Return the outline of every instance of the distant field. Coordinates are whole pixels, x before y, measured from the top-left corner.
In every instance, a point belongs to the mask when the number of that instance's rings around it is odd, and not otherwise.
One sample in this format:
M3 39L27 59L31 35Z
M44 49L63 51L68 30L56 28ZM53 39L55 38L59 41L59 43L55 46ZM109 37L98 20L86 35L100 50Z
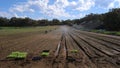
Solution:
M5 35L16 34L20 33L33 32L43 32L55 29L59 26L42 26L40 27L0 27L0 35Z
M93 32L106 34L111 35L116 35L120 36L120 31L109 31L97 30L90 30Z

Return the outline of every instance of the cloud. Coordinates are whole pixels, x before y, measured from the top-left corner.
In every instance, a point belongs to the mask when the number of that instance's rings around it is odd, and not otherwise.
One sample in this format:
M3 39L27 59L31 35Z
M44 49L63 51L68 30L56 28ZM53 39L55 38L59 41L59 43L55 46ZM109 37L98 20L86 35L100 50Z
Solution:
M77 11L84 11L89 10L93 5L94 7L94 0L80 0L76 1L72 0L74 1L64 0L55 0L53 4L49 4L49 1L51 0L27 0L29 1L19 3L14 5L10 8L10 12L11 12L15 15L13 16L17 16L17 13L21 13L30 12L31 13L32 11L32 13L36 12L36 9L31 7L33 7L33 6L37 7L37 12L41 13L47 16L54 18L67 17L65 18L74 17L74 15L71 15L69 11L66 11L66 7L67 8L71 7L71 11L74 11L72 10Z
M0 11L0 16L2 17L6 17L10 18L12 15L9 13L4 11Z
M95 4L94 0L79 0L77 5L79 5L76 9L76 10L83 11L89 10L89 9L95 5Z
M95 0L95 6L101 8L107 8L110 3L114 1L115 0L102 0L104 1L99 0Z
M29 7L34 3L31 3L31 1L28 2L25 2L18 4L13 5L9 10L11 11L9 12L22 12L20 13L25 12L34 12L35 10Z
M86 11L93 10L93 8L100 8L101 10L104 9L108 9L116 7L120 7L120 0L103 0L105 1L97 0L26 0L28 1L20 2L15 4L11 7L10 8L9 10L12 15L18 17L26 17L26 15L31 15L31 14L35 15L36 14L41 16L39 18L43 18L42 16L46 16L48 18L73 18L71 19L76 18L86 16L84 15L89 13L83 13ZM48 4L51 2L53 2L52 4ZM5 14L8 15L10 14L4 13L5 16ZM117 3L118 5L115 4ZM91 12L92 14L92 11ZM20 15L21 14L23 15Z
M115 8L120 8L120 0L116 0L112 1L108 6L108 9Z
M64 8L69 5L69 2L66 0L56 0L54 4L50 5L48 5L49 1L50 0L28 0L28 1L23 3L17 4L16 4L12 7L10 9L11 12L15 13L19 12L23 13L28 11L29 12L35 12L35 10L30 7L35 6L36 6L42 14L49 15L47 16L54 17L60 17L65 16L66 17L70 15L66 12L65 13L65 9ZM71 3L74 4L76 3Z
M24 18L28 16L25 15L21 15L21 16L15 13L14 12L13 16L19 18Z
M77 2L73 1L71 2L70 3L71 6L76 6L77 4Z
M120 6L120 0L105 0L103 1L99 0L95 0L95 6L99 8L106 9L117 8L115 7L119 8ZM116 4L117 3L119 4Z

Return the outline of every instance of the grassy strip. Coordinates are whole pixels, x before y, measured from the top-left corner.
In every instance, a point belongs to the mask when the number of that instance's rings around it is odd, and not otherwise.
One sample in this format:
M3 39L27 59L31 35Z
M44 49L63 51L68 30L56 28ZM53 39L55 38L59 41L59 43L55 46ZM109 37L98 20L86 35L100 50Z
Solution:
M52 30L57 28L59 26L43 26L39 27L0 27L0 35L7 35L20 33L33 32L42 32Z
M118 31L111 31L99 30L91 30L91 32L102 33L102 34L115 35L120 36L120 31L116 32Z

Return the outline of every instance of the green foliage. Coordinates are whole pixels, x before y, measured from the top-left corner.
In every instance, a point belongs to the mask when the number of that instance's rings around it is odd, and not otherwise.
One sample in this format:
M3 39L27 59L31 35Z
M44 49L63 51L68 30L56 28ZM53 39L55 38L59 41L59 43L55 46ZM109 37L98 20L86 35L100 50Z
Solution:
M78 50L74 49L75 50L71 50L71 53L78 53Z
M49 56L49 52L43 52L42 51L41 56Z
M120 36L120 32L116 32L116 35Z
M111 10L109 10L111 11L105 14L104 15L104 20L103 18L104 23L103 26L104 26L106 30L113 31L120 31L120 9L116 8Z
M120 36L120 32L118 31L111 31L99 30L91 30L91 32L93 32L105 34L112 35L116 35Z
M1 36L5 35L16 34L20 33L24 33L33 32L31 33L37 32L42 33L46 31L52 30L57 28L57 26L42 26L40 27L0 27L0 35L3 35Z
M27 57L27 53L25 52L21 52L15 51L17 52L12 52L11 54L6 57L9 58L23 58L23 59Z

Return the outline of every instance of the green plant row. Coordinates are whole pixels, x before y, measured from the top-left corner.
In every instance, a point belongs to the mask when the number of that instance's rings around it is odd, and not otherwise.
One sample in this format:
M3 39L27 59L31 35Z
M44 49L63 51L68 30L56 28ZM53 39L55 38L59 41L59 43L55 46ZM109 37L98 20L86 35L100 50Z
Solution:
M25 52L20 52L16 51L18 52L12 52L9 56L8 54L7 58L23 58L23 59L27 57L27 53Z
M93 32L105 34L112 35L116 35L120 36L120 32L118 31L111 31L99 30L91 30L91 32Z

